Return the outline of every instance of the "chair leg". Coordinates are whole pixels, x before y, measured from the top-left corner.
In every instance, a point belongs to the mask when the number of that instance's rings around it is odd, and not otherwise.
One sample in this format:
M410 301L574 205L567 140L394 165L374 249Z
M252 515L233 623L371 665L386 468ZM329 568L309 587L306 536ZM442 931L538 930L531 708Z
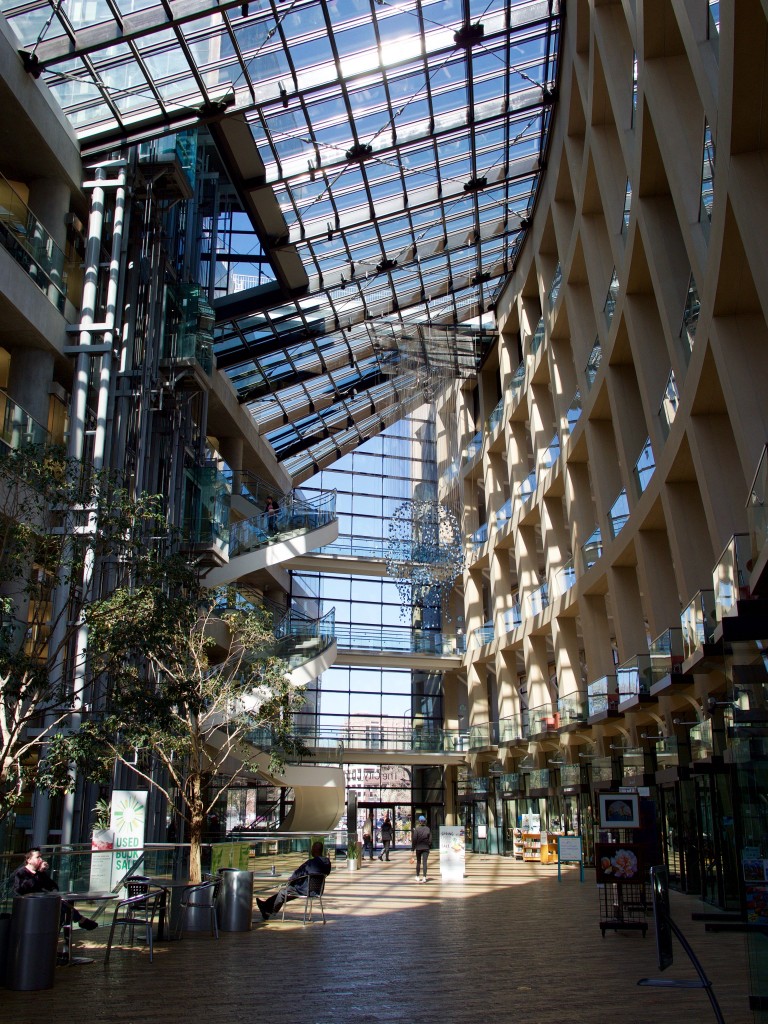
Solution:
M326 922L322 900L322 896L318 896L317 898L318 898L320 904L322 919L322 923L325 924Z
M113 920L108 939L106 953L104 962L105 966L108 962L110 957L114 933L117 922Z
M148 919L146 929L146 940L148 944L149 948L149 960L151 964L153 961L153 934L152 921Z
M217 940L219 939L218 929L216 909L213 904L211 907L211 915L212 933Z

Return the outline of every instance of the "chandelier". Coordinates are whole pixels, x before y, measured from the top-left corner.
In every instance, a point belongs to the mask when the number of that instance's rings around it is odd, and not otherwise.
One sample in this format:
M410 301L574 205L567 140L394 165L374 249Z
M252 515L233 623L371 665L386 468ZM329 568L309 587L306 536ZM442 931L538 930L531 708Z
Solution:
M464 568L464 554L459 524L455 515L443 505L434 500L406 500L394 510L389 526L389 539L386 554L387 573L395 580L405 611L408 606L441 607L447 616L447 600L454 582Z

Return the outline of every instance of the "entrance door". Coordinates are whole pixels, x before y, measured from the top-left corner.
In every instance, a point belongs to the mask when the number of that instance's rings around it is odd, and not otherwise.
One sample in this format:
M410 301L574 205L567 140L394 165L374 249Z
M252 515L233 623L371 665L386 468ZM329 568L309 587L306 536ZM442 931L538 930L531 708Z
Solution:
M404 832L398 826L399 822L397 817L395 804L367 803L360 803L358 807L358 829L362 829L366 820L370 817L373 827L373 836L374 852L380 852L383 848L381 841L380 830L385 817L389 817L395 829L395 846L403 844Z

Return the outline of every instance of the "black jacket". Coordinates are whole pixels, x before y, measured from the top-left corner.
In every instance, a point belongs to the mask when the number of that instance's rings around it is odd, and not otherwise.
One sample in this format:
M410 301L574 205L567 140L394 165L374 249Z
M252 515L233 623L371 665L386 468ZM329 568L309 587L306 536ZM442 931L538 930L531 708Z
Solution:
M327 875L332 871L332 866L328 857L312 857L295 869L289 880L289 885L298 893L306 895L307 889L307 875Z
M412 850L419 852L427 851L431 849L431 829L426 825L420 825L412 832Z
M51 891L58 891L58 887L48 873L44 871L32 872L27 869L26 865L21 865L12 875L12 881L14 892L21 895Z

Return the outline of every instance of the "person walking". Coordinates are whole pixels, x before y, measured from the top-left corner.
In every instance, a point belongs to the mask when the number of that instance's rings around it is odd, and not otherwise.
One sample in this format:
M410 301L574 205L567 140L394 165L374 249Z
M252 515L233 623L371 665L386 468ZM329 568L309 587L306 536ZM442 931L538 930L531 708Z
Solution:
M373 822L371 817L369 814L363 826L363 858L364 860L366 851L369 853L369 857L372 862L374 855Z
M416 882L427 883L427 865L429 852L431 848L431 830L426 823L425 815L419 815L418 824L412 834L412 847L413 853L411 861L416 861ZM422 871L422 877L419 876Z
M387 814L381 826L380 833L383 846L383 850L378 858L381 862L383 860L390 861L389 852L393 837L393 829L391 821Z
M264 510L267 516L268 528L268 532L273 535L277 532L277 520L279 512L279 506L271 495L267 497Z

